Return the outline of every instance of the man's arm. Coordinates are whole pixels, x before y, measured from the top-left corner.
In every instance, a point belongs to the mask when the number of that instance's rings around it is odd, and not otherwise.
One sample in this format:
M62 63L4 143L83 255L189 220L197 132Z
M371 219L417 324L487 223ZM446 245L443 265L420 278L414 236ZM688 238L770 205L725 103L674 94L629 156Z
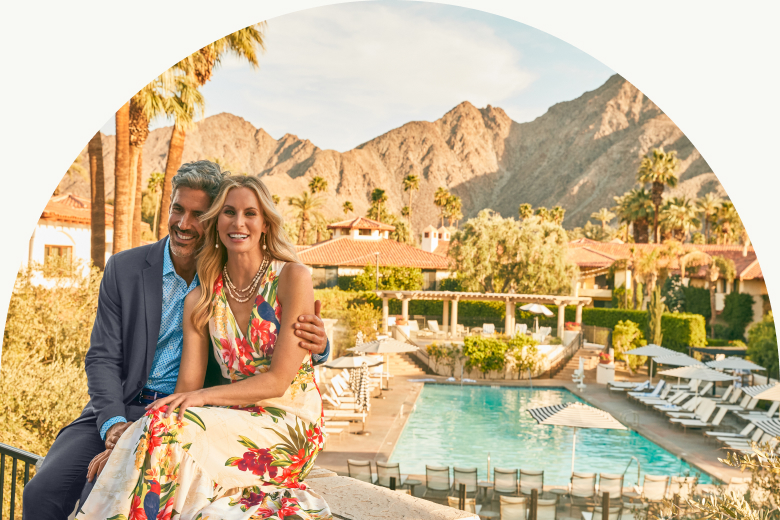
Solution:
M325 330L324 325L320 317L321 307L321 302L317 299L314 303L314 309L315 313L312 315L300 315L295 326L296 327L295 334L303 341L299 341L298 345L312 352L312 361L315 366L324 363L328 359L330 352L330 345Z
M101 437L105 438L108 427L102 428L110 420L115 423L124 421L126 414L123 398L123 390L121 378L123 359L123 353L121 321L121 301L117 287L115 264L113 257L107 262L99 292L97 313L90 340L90 346L85 359L85 365L88 381L88 389Z

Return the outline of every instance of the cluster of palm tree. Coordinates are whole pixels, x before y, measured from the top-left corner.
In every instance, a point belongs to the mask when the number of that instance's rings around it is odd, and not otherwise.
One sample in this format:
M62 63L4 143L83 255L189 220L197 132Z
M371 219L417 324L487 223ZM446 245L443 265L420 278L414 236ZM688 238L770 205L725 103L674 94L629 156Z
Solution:
M463 218L462 209L462 202L461 198L451 193L445 187L439 187L434 195L434 205L438 207L440 212L441 225L443 226L445 217L448 221L448 225L451 227Z
M562 225L565 215L565 209L560 206L556 206L550 209L541 206L534 210L532 205L528 203L524 203L519 206L518 212L520 220L524 220L534 216L539 217L541 221L554 223L558 225Z
M313 228L316 234L316 242L320 242L324 234L328 234L327 227L328 223L322 214L317 210L325 204L325 198L320 194L326 191L328 187L327 181L323 178L319 176L314 176L308 184L309 190L303 192L299 197L287 197L287 204L294 208L296 213L295 217L298 221L297 245L304 245L308 243L307 240L308 231Z
M230 53L242 58L255 68L259 66L259 54L264 48L264 36L265 22L241 29L206 46L182 60L145 86L116 112L115 183L113 253L139 245L141 241L142 168L143 147L149 134L150 123L157 117L173 118L174 122L159 199L159 215L168 214L171 192L171 180L181 165L186 133L204 110L204 99L200 90L211 78L217 65ZM102 143L99 131L90 142L88 148L90 167L93 248L92 257L96 265L103 267L105 252L105 221L99 215L105 204L104 175L102 160ZM157 237L167 236L167 223L160 217L157 227Z

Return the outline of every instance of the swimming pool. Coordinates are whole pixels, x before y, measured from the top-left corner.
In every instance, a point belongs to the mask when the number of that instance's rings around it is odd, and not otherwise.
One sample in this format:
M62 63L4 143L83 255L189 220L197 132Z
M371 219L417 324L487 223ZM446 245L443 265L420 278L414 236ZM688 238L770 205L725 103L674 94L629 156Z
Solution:
M569 402L584 402L566 389L534 389L528 388L426 384L389 460L400 463L402 474L425 474L425 464L470 467L478 467L479 479L486 479L488 453L491 458L491 467L545 470L544 480L546 485L565 485L569 483L571 472L572 428L556 426L538 426L526 409ZM639 458L642 474L669 475L700 475L699 483L712 483L711 478L664 449L633 431L582 429L577 432L575 471L623 473L632 456ZM637 469L634 461L625 476L625 485L636 484Z

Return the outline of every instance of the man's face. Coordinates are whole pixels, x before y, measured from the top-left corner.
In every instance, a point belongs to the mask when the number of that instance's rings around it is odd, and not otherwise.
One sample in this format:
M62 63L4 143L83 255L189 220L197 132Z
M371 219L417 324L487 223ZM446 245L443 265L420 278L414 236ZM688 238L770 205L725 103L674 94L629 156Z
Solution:
M203 244L205 234L203 226L199 219L209 208L211 201L207 193L201 190L183 187L176 189L170 208L168 223L168 229L170 240L170 246L172 254L178 257L192 257L200 250Z

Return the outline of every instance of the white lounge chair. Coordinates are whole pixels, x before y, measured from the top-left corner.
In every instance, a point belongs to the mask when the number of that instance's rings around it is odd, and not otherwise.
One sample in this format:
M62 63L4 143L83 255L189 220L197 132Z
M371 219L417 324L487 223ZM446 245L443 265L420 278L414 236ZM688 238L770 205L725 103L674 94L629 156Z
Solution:
M727 411L719 408L711 422L708 422L709 418L703 414L700 418L694 419L673 419L669 421L674 424L678 424L683 427L684 431L688 429L702 429L712 427L718 427L722 421ZM714 406L708 415L711 416L715 408Z
M485 336L491 336L496 333L495 332L495 325L492 323L484 323L482 327L482 335Z
M658 397L665 386L665 381L661 380L654 388L651 392L628 392L627 395L629 398L648 397Z
M780 409L780 401L774 401L766 412L762 411L736 412L735 413L738 417L744 420L749 421L760 419L764 419L773 418L777 413L779 407Z
M710 431L703 432L704 436L711 438L729 438L733 439L740 438L746 438L756 427L754 423L750 423L744 427L742 431L738 432Z
M515 328L514 333L515 336L522 335L526 334L527 330L527 324L515 324Z

